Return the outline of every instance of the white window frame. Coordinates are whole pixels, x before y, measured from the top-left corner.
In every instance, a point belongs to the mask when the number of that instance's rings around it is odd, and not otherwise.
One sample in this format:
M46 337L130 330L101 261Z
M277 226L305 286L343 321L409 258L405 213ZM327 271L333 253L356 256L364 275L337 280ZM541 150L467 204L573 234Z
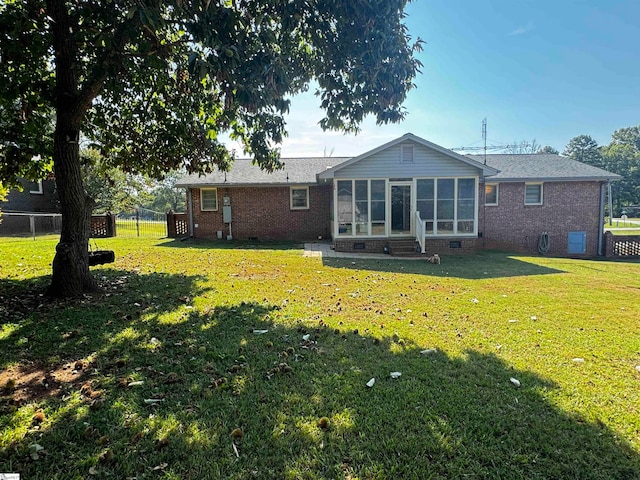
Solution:
M200 188L200 207L201 211L218 211L219 207L219 203L217 197L217 188ZM215 202L216 203L215 208L211 209L212 208L204 208L203 195L204 191L209 192L214 192Z
M310 208L309 187L307 186L290 186L290 210L307 210ZM306 194L306 206L294 206L293 201L293 190L305 190Z
M470 237L477 236L478 232L478 227L479 195L479 177L419 177L414 180L415 190L414 197L417 202L417 184L418 180L434 180L434 200L433 223L433 231L424 235L428 238L459 237ZM438 180L449 180L454 179L454 218L449 220L452 221L454 226L454 233L438 233L437 223L439 220L437 217L438 187ZM474 179L475 188L474 209L474 219L473 217L474 227L473 232L458 232L458 181L463 179ZM440 219L440 221L445 221L445 219Z
M389 204L388 197L390 190L388 179L382 178L340 178L334 180L334 224L335 236L341 238L383 238L389 236L390 221ZM372 181L384 181L385 226L385 230L384 234L372 234L373 224L381 222L380 220L372 221ZM339 197L338 182L349 182L351 185L351 221L340 222L339 203ZM356 181L367 181L367 222L356 222ZM351 234L340 233L340 223L351 224ZM355 234L358 223L360 225L366 224L366 233ZM412 205L414 203L412 198Z
M35 194L42 195L43 193L43 187L42 180L39 180L35 183L37 183L37 190L30 190L29 193L31 194Z
M526 184L525 182L524 195L524 205L531 206L536 206L543 205L544 196L543 191L543 182L527 182ZM530 186L539 186L540 196L539 201L537 202L527 202L527 187Z
M485 183L485 205L488 206L497 206L499 202L499 184L497 183ZM491 186L495 187L495 198L496 196L495 202L491 203L487 200L486 191L486 187L489 187L487 186Z

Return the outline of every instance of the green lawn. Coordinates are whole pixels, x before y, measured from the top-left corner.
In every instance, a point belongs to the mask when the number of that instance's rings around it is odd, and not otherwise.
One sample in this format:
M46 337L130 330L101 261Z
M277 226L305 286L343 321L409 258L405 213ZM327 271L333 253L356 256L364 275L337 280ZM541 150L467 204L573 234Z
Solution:
M297 246L273 246L144 239L100 239L100 247L116 250L116 263L93 269L106 293L71 302L49 302L39 295L46 285L56 238L0 241L0 472L21 472L24 479L281 479L463 479L640 479L640 338L638 334L640 263L527 257L491 251L468 257L443 257L441 266L419 261L303 258Z
M124 219L118 218L116 222L116 233L118 237L150 237L159 238L167 236L167 225L166 221L140 220L137 224L135 218L131 219Z

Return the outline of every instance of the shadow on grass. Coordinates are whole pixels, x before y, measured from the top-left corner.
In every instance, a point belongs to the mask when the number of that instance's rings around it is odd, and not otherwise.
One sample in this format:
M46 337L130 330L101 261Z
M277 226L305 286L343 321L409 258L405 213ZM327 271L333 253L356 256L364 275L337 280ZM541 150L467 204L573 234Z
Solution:
M64 357L76 358L85 356L100 349L105 341L133 322L139 321L141 315L148 315L161 312L165 314L174 310L183 308L187 297L206 293L197 283L205 277L162 273L139 274L122 270L104 268L94 273L102 291L94 295L85 295L83 299L60 300L45 298L44 293L50 279L49 275L26 280L0 279L0 296L3 300L3 308L0 312L0 325L3 329L0 338L0 369L13 362L34 362L56 364Z
M384 272L419 274L433 276L470 279L499 278L544 275L564 273L564 271L540 265L523 260L510 253L491 251L483 251L472 255L458 256L441 256L441 264L432 264L423 259L417 260L383 260L360 258L337 258L333 257L323 258L323 265L329 267Z
M245 240L235 240L231 241L211 239L198 239L189 237L181 239L168 239L156 245L162 247L200 249L205 250L213 249L226 250L299 250L303 248L303 243L288 242Z
M464 357L452 357L439 350L427 356L419 352L426 346L329 328L321 322L287 325L278 322L279 308L265 303L243 303L200 310L170 300L126 321L114 320L116 308L123 312L135 309L108 302L87 309L95 312L91 338L65 345L64 351L94 352L83 387L72 383L58 395L40 399L39 405L23 405L0 419L0 429L24 432L1 443L0 464L26 478L82 478L92 469L93 478L155 478L160 474L176 479L259 478L511 478L634 479L640 471L640 455L608 429L557 409L545 397L556 386L527 371L515 371L496 356L469 350ZM173 289L168 299L194 286L195 278L154 280ZM31 325L31 344L57 342ZM62 323L77 326L81 315L69 318L65 310L54 316ZM59 345L43 345L31 353L45 356L59 350ZM150 292L150 278L141 275L137 286L142 294ZM41 408L46 419L37 426L30 420L36 408ZM397 370L403 375L394 381L388 375ZM515 377L522 383L517 389L508 378ZM364 385L370 378L377 378L372 389ZM180 312L170 320L165 310Z

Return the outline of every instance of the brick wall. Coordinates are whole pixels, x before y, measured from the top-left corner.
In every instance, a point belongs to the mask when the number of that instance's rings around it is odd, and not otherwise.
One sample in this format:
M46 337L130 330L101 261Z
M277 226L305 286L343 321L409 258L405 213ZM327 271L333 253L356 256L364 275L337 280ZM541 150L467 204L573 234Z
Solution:
M426 255L431 255L434 253L441 255L462 255L476 253L478 246L478 238L459 238L451 237L449 238L427 239L425 247ZM394 240L385 238L379 239L337 239L334 243L337 252L383 253L384 247L390 247ZM459 246L452 247L452 242ZM365 248L361 248L363 243Z
M568 231L586 231L586 257L596 256L599 232L599 214L600 184L596 182L545 182L543 188L543 205L524 205L524 183L499 183L498 206L484 206L484 197L480 204L479 232L483 232L481 240L484 248L504 249L529 253L537 253L537 244L540 233L547 231L550 238L550 248L548 255L567 256Z
M331 185L309 186L309 210L290 210L290 187L226 187L217 189L218 211L201 211L199 189L190 190L192 195L194 222L198 227L194 228L194 236L201 238L216 238L218 231L222 231L225 239L229 232L228 224L224 224L222 211L223 197L228 196L232 210L232 234L234 239L283 240L315 240L319 237L330 238L330 213Z

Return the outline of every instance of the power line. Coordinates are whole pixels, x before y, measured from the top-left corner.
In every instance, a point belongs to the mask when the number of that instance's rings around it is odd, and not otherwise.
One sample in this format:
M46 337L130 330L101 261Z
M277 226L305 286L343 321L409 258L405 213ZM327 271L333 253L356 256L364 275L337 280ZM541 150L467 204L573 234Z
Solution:
M525 148L529 147L531 145L525 141L519 144L493 145L487 145L487 118L485 117L482 121L482 136L483 146L472 146L451 148L450 150L457 151L484 151L484 163L486 166L486 159L487 151L504 150L513 149L513 150Z

